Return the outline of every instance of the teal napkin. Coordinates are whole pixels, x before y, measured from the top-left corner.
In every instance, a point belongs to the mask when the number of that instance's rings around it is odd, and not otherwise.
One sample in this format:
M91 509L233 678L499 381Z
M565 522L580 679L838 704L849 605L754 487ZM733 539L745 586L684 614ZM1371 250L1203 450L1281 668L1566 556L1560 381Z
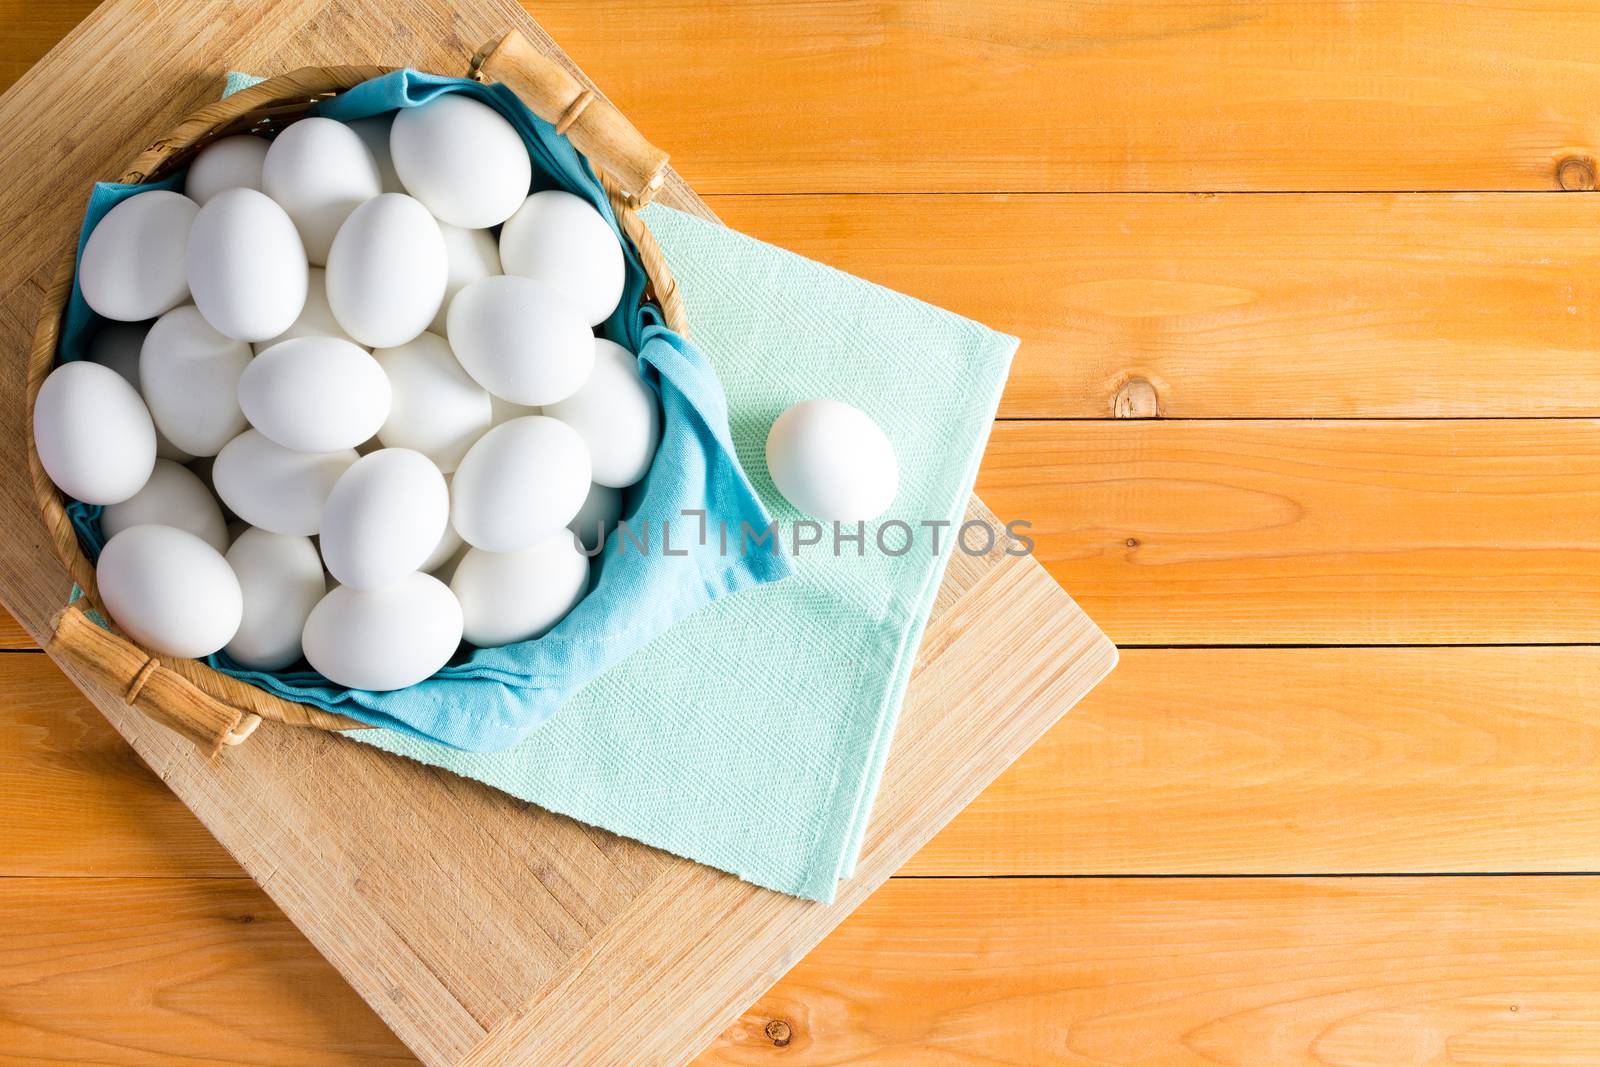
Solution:
M778 413L802 399L830 396L868 411L893 441L901 467L901 486L889 513L867 526L862 550L846 540L835 555L832 531L794 553L795 577L712 602L586 686L542 728L512 750L491 754L459 752L388 730L356 731L345 736L481 781L524 800L789 894L825 901L853 870L918 645L970 492L1017 341L970 321L675 210L653 205L645 214L684 293L690 336L724 383L736 456L790 544L802 518L773 487L764 458L765 434ZM911 530L913 547L899 553L905 538L897 522ZM936 527L943 551L931 550Z

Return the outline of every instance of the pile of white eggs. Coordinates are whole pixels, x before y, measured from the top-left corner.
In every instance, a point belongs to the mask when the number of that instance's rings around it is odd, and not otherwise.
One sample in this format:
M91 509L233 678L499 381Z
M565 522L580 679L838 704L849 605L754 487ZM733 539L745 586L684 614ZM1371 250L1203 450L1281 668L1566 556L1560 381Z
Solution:
M184 658L224 651L245 668L277 672L302 659L335 684L369 690L396 690L432 676L466 643L487 648L534 638L557 624L589 591L591 551L621 514L620 490L645 476L660 438L660 412L632 354L593 331L619 305L625 282L624 254L609 224L587 201L561 190L530 193L531 159L517 131L492 108L456 93L413 109L349 123L308 116L270 139L238 134L212 142L193 159L183 192L145 191L119 202L89 235L77 274L85 302L105 320L85 359L59 365L42 385L33 411L37 454L50 479L71 498L103 506L97 587L115 623L148 650Z

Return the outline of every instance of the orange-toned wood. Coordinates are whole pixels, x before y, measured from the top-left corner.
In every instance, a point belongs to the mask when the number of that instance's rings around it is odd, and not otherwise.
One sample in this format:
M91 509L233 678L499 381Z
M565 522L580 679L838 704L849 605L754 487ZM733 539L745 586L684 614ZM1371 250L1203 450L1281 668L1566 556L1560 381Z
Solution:
M1361 195L1074 196L720 196L711 203L729 225L1023 337L1001 409L1001 417L1092 418L1160 413L1169 417L1571 416L1600 414L1600 376L1586 372L1600 343L1600 197L1514 194Z
M33 650L39 647L21 625L6 611L0 606L0 650Z
M916 875L1600 871L1600 779L1583 771L1600 757L1600 648L1127 650L1116 672L901 870Z
M0 826L0 879L37 876L245 877L243 870L92 705L44 654L20 652L0 655Z
M1425 878L1276 879L894 880L743 1015L697 1062L709 1064L1018 1064L1311 1063L1353 1067L1377 1064L1591 1064L1600 995L1600 902L1590 877L1462 878L1445 883ZM254 885L242 880L13 879L0 882L0 1042L17 1063L364 1065L413 1061Z
M1377 5L1243 3L1065 5L1046 0L899 7L736 0L690 5L618 0L597 8L587 0L528 0L526 6L654 142L673 151L680 169L701 192L810 191L1540 189L1593 186L1600 138L1592 97L1600 16L1586 3L1464 3L1445 9L1418 1ZM0 6L0 87L10 83L94 6L89 0L8 0Z
M1570 769L1593 762L1600 750L1600 648L1444 648L1434 649L1135 650L1125 653L1117 671L902 869L916 875L1587 871L1599 867L1600 781ZM0 659L0 861L0 875L238 877L243 871L42 655Z
M1034 560L997 554L951 562L918 672L912 680L860 860L834 900L824 905L783 896L516 803L504 795L315 730L266 729L217 760L131 710L69 660L59 661L70 676L419 1057L431 1064L523 1062L680 1062L699 1049L1074 704L1115 663L1115 650ZM402 58L424 69L458 70L478 43L513 25L552 53L556 47L505 0L264 1L237 13L173 9L159 22L137 0L112 0L0 98L0 122L10 150L0 153L4 254L0 259L0 334L14 354L42 304L39 286L69 240L79 208L59 191L120 170L137 147L212 93L224 65L265 71ZM31 633L38 635L66 596L67 582L46 557L37 516L15 478L0 485L0 592ZM0 419L1 466L20 471L27 449L22 366L0 360L1 393L16 416ZM708 214L679 177L668 174L661 200ZM995 643L1011 648L1012 671L991 671ZM180 14L193 21L188 34L173 31Z
M1324 644L1591 642L1600 640L1600 569L1595 554L1600 508L1600 420L1001 423L995 430L977 487L1002 520L1033 520L1038 558L1120 644Z
M1593 184L1600 133L1593 97L1600 14L1585 4L1103 4L847 5L539 0L535 14L702 191L1549 189ZM1593 200L1558 196L982 196L717 198L713 205L735 225L1025 336L1005 410L1011 417L1596 415ZM728 1033L704 1063L1255 1062L1589 1064L1597 1044L1594 879L895 880ZM1363 865L1580 865L1593 829L1583 803L1592 750L1591 649L1144 650L907 868L924 874L1038 872L1105 856L1187 871L1344 857ZM1585 629L1573 605L1591 601L1589 431L1536 423L1532 455L1497 425L1384 425L1372 450L1363 427L1228 424L1204 429L1065 426L1036 456L1061 476L1022 477L1029 458L1013 445L1000 475L1059 521L1053 567L1077 592L1086 581L1128 629L1177 638L1482 640L1508 617L1523 636ZM0 875L150 873L164 882L0 877L0 1059L109 1062L372 1063L402 1056L353 996L132 754L36 655L0 656ZM299 2L208 9L190 48L233 34L236 67L313 36ZM83 0L0 0L0 88L94 6ZM1136 519L1169 566L1078 551ZM1298 561L1246 524L1274 502L1293 504ZM102 105L93 118L155 130L189 105L177 96L136 117ZM77 209L63 203L21 222L25 241L54 240ZM1440 546L1431 505L1475 540L1471 551ZM41 279L0 262L0 289L37 298ZM1203 594L1197 616L1171 609L1185 584ZM0 618L0 649L29 644ZM1193 679L1203 677L1219 699L1193 699ZM781 1051L765 1027L790 1026Z
M415 1063L404 1047L255 884L243 877L225 880L0 878L0 1062L11 1064L97 1064L156 1067L178 1064L350 1067Z
M702 1066L866 1064L905 1067L935 1064L1077 1067L1181 1065L1368 1067L1407 1065L1593 1065L1600 1023L1600 894L1592 877L1449 879L894 880L762 999L697 1062ZM767 1028L778 1022L786 1028L787 1044L778 1049Z
M16 80L96 6L96 0L0 0L0 92Z
M672 148L678 169L702 192L836 191L1546 189L1594 186L1600 127L1592 93L1600 75L1600 10L1577 0L1476 0L1442 6L1422 0L1354 4L1211 0L1177 3L1005 0L960 4L831 4L738 0L683 4L628 0L596 10L590 0L528 0L537 18L656 143Z

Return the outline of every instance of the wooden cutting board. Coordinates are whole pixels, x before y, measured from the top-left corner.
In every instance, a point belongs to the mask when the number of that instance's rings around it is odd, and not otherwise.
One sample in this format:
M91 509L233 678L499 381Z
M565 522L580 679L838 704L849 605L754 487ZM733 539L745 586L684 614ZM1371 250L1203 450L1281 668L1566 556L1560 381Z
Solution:
M710 1041L1034 741L1114 665L1115 649L1032 558L955 556L926 635L856 876L829 906L795 900L526 805L484 787L320 732L264 725L248 743L210 762L187 743L75 676L112 723L423 1061L430 1063L681 1063ZM68 582L48 548L27 487L22 411L24 356L48 277L75 238L89 182L114 173L177 117L217 95L225 69L273 73L308 64L382 63L459 73L477 46L514 26L554 53L556 49L520 9L503 0L257 0L251 3L150 4L110 0L0 99L0 376L0 460L10 474L0 492L0 599L37 638L68 593ZM661 199L709 217L709 209L673 174Z

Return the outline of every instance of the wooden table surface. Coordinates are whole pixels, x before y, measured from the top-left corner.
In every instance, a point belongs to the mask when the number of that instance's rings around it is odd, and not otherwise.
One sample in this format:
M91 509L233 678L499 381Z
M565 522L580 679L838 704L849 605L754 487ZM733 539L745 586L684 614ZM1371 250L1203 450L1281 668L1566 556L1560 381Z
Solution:
M705 1064L1595 1064L1600 1049L1600 421L1600 198L1562 192L1600 185L1600 7L1579 3L910 3L529 1L534 15L734 227L974 317L1024 338L978 488L1001 518L1032 519L1046 566L1126 651L1119 671L728 1031ZM403 1047L13 624L0 634L0 894L0 1063L37 1063L52 1034L108 1064L363 1064L409 1060ZM0 88L11 82L93 7L84 0L0 0Z

